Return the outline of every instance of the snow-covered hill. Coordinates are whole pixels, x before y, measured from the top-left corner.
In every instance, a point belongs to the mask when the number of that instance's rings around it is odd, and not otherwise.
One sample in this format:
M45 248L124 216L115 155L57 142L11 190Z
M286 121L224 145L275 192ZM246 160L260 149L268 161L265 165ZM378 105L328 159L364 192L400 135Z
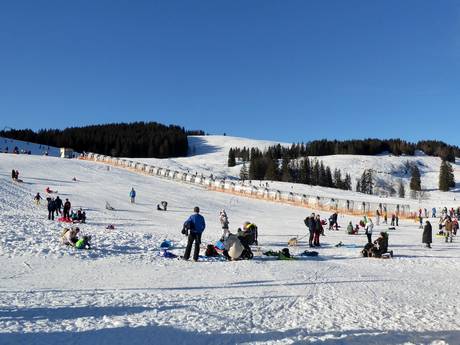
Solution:
M214 243L221 235L218 213L223 207L228 212L232 232L246 220L254 221L259 227L261 251L285 248L290 237L307 234L303 220L312 210L213 192L194 186L142 175L92 162L40 156L0 154L0 323L0 344L258 344L460 344L460 305L454 301L459 300L460 269L459 242L446 243L435 236L432 250L421 245L421 233L415 223L402 221L397 230L390 230L390 246L396 257L389 260L360 258L359 250L367 242L364 235L350 236L343 231L325 231L318 257L282 261L262 256L258 250L253 261L230 262L201 258L198 263L163 258L158 256L158 247L165 237L176 243L175 254L182 255L185 241L179 230L195 205L200 206L207 222L202 244ZM61 224L46 219L47 213L45 205L35 206L32 197L49 186L63 198L69 198L75 208L82 207L87 211L88 223L81 226L82 232L93 236L93 250L80 251L60 245ZM189 170L205 164L211 169L215 160L224 159L220 166L225 169L224 157L208 147L207 155L184 158ZM20 184L10 181L10 169L18 169L24 182ZM169 211L156 211L154 206L162 200L169 200ZM304 237L298 246L290 249L295 255L308 248ZM130 204L128 194L132 186L137 190L136 204ZM356 217L340 216L339 221L344 228L349 221L358 222ZM377 225L374 231L388 230L387 225ZM111 203L115 211L105 210L106 200ZM116 225L114 230L105 230L108 224ZM334 247L340 240L346 245Z
M413 209L420 207L457 207L460 200L460 183L449 192L439 192L438 187L439 170L441 161L438 157L429 157L418 151L417 156L396 156L389 154L384 154L376 156L350 155L339 155L312 157L322 161L333 169L340 169L343 174L350 173L354 185L365 169L373 168L377 186L378 194L373 196L347 191L288 183L276 182L269 182L270 186L279 190L328 197L350 198L354 200L365 200L375 202L401 203L410 204ZM277 142L263 141L227 136L190 136L189 141L192 153L187 157L167 159L136 159L134 160L161 167L166 167L174 170L194 172L207 176L211 174L218 178L228 177L237 179L242 165L230 168L227 165L229 149L233 147L256 147L262 150L269 146L278 144ZM423 197L418 199L411 199L409 191L410 173L409 165L417 164L421 173L422 186L424 190ZM400 179L406 186L406 199L401 199L396 196L391 197L389 191L392 187L397 190ZM456 181L460 181L460 158L453 165ZM255 186L259 185L259 181L252 181ZM290 145L285 142L280 145Z
M21 154L26 154L29 152L33 155L46 155L50 156L59 157L60 155L60 149L55 147L37 144L8 138L0 137L0 152L7 153L12 153L16 147Z

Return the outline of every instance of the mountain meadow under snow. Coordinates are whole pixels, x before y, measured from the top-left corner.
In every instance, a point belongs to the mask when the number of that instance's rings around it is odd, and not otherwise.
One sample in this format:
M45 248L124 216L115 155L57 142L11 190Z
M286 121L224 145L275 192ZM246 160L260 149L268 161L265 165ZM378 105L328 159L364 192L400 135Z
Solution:
M348 235L345 230L348 222L358 223L361 217L339 214L339 231L326 230L316 257L299 256L309 247L304 218L317 210L211 191L200 186L172 181L90 161L57 158L58 152L44 157L40 147L25 143L34 155L0 153L0 340L0 344L359 344L460 344L460 245L456 236L451 244L436 236L438 221L433 218L433 242L431 250L422 244L422 232L415 221L402 219L394 231L385 224L375 225L373 239L382 231L388 231L392 259L362 258L360 252L367 240L362 229L358 235ZM363 156L341 155L317 157L326 164L350 174L353 181L361 176L364 169L373 168L377 182L383 185L394 184L402 178L407 185L411 176L403 171L407 161L419 165L424 196L421 200L392 198L320 187L268 181L271 188L323 196L410 204L411 209L460 206L458 187L445 193L436 189L441 159L420 154L413 156ZM173 254L183 255L186 239L181 233L183 223L192 212L194 206L199 206L206 222L202 245L214 244L222 234L218 216L221 209L227 210L232 233L248 219L258 225L260 246L254 247L254 260L236 261L201 256L198 263L161 257L160 244L166 239L174 243ZM232 147L266 147L276 143L224 136L193 136L189 138L190 153L188 157L165 159L132 159L157 166L220 178L237 179L241 165L227 168L228 150ZM37 206L32 200L38 191L44 196L48 186L64 200L68 197L74 209L82 208L87 213L87 223L79 225L82 233L92 236L92 250L79 250L59 244L63 223L49 220L44 200ZM261 254L269 250L280 251L292 237L299 237L298 245L290 248L294 260L281 260ZM11 169L19 170L22 183L11 181ZM157 211L155 206L163 200L168 201L168 211ZM136 203L130 203L128 194L132 187L137 191ZM456 180L460 181L459 160L453 166ZM322 218L328 218L331 212L320 211ZM108 201L114 210L105 209Z

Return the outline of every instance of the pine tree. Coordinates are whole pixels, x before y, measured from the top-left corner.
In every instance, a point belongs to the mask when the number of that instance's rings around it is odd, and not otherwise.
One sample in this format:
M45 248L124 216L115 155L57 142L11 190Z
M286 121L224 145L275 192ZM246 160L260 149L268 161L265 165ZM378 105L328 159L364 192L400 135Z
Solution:
M235 152L231 147L228 154L228 167L234 167L236 165Z
M264 176L264 180L278 181L278 169L277 164L274 160L270 159L268 159L267 164L267 168Z
M439 189L442 191L448 191L450 187L455 187L455 180L453 172L453 169L450 163L444 160L443 160L441 164L439 178Z
M361 182L358 178L356 186L356 192L362 192L361 187Z
M334 169L333 179L333 183L335 188L343 189L343 183L341 175L341 171L338 169Z
M243 163L243 165L240 171L240 179L243 180L243 181L248 179L249 177L249 173L247 168L246 163Z
M346 175L343 185L343 189L346 190L352 190L352 187L351 178L350 174L346 174Z
M292 182L292 177L291 172L289 166L289 159L286 157L284 157L282 162L281 177L281 181L286 182Z
M398 190L398 194L400 198L405 198L405 188L402 180L399 181Z
M415 165L412 169L410 185L410 189L413 191L421 191L421 183L420 172L417 166Z

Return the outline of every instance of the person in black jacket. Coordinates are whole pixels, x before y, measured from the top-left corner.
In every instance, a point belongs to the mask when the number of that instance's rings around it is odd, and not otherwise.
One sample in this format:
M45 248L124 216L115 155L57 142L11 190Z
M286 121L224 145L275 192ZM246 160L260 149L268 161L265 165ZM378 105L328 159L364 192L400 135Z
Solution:
M48 219L50 220L54 220L54 214L56 207L55 201L51 198L49 197L48 199L47 197L48 203L47 207L48 211Z
M55 200L56 212L56 216L62 213L61 210L62 206L63 202L62 204L62 199L58 198L60 197L58 195Z
M314 234L313 245L316 247L320 247L320 244L319 239L324 230L321 221L319 213L318 216L317 214L314 221L315 227Z
M308 227L309 233L309 247L314 247L313 243L315 228L315 215L313 212L310 217L305 218L304 222L307 227Z
M432 228L431 223L427 220L425 223L424 229L422 237L422 243L425 243L427 248L431 248L432 238Z
M71 204L69 200L67 198L65 204L64 202L63 215L64 219L69 220L70 218L70 214Z

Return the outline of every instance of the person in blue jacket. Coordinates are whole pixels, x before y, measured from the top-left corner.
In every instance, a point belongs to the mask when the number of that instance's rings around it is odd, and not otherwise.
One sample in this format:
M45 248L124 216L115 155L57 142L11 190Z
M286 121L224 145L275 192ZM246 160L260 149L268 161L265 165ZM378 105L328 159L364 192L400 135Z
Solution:
M184 261L190 259L191 249L194 241L195 244L193 256L193 260L197 262L199 253L201 241L201 237L206 225L205 224L205 220L203 216L199 214L200 210L197 206L194 209L194 213L186 220L184 224L184 228L189 230L188 233L188 240L186 249L183 257Z
M136 193L134 189L135 188L132 188L129 194L129 195L131 199L131 203L135 203L135 199Z

